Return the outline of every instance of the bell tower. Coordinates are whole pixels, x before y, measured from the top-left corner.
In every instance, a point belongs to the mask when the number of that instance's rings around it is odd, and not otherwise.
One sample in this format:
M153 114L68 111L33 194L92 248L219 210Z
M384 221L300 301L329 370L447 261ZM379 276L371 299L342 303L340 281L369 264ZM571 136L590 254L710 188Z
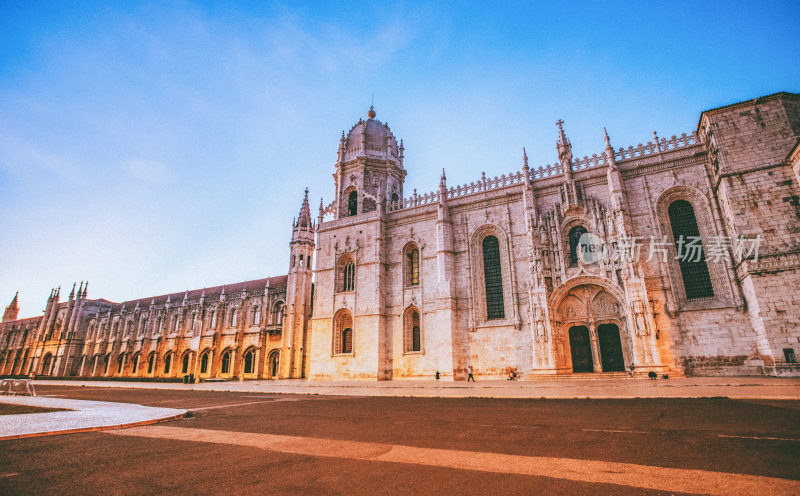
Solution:
M299 378L305 376L308 323L310 318L312 289L312 257L315 246L315 226L311 218L307 187L298 218L294 220L290 248L290 264L287 283L286 306L286 317L283 322L280 367L280 378Z

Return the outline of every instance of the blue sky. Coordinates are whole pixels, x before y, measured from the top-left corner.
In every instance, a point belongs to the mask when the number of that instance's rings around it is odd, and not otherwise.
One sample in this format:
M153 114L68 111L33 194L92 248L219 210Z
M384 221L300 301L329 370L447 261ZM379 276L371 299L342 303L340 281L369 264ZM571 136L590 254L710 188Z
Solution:
M89 280L89 296L117 301L286 273L291 219L297 214L305 187L309 187L314 212L322 195L327 205L333 193L332 175L340 133L366 114L373 93L377 113L406 144L406 192L435 190L442 167L452 185L520 169L523 145L533 166L555 162L556 119L562 118L577 156L601 151L603 125L617 147L647 141L655 129L662 136L693 130L702 110L778 91L800 92L799 36L800 2L457 2L449 6L407 2L304 3L216 2L24 2L0 0L0 305L5 306L19 289L23 316L39 315L51 287Z

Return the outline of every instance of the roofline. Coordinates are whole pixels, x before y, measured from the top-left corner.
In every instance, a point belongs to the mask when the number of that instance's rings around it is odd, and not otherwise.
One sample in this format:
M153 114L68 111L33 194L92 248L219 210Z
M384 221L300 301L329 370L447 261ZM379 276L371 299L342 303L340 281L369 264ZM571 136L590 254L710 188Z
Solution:
M793 93L785 91L782 91L746 100L744 100L721 106L705 110L701 112L697 127L698 132L704 115L740 106L758 103L767 99L771 100L779 96L800 96L800 93Z

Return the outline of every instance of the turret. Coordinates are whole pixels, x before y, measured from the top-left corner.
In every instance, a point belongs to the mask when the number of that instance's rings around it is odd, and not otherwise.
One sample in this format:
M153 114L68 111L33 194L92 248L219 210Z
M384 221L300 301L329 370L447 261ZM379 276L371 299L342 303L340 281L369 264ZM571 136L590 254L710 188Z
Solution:
M18 299L18 290L14 296L10 305L6 307L3 317L2 322L5 322L17 320L18 312L19 314Z

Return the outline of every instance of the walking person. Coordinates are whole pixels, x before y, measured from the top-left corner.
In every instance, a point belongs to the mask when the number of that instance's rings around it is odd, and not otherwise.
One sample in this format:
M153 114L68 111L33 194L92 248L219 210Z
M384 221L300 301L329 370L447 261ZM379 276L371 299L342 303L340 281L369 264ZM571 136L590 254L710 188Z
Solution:
M475 380L473 376L473 370L470 364L467 367L468 378L468 382L470 381L475 382Z
M435 378L437 383L439 382L440 378L440 372L437 370L435 374Z

